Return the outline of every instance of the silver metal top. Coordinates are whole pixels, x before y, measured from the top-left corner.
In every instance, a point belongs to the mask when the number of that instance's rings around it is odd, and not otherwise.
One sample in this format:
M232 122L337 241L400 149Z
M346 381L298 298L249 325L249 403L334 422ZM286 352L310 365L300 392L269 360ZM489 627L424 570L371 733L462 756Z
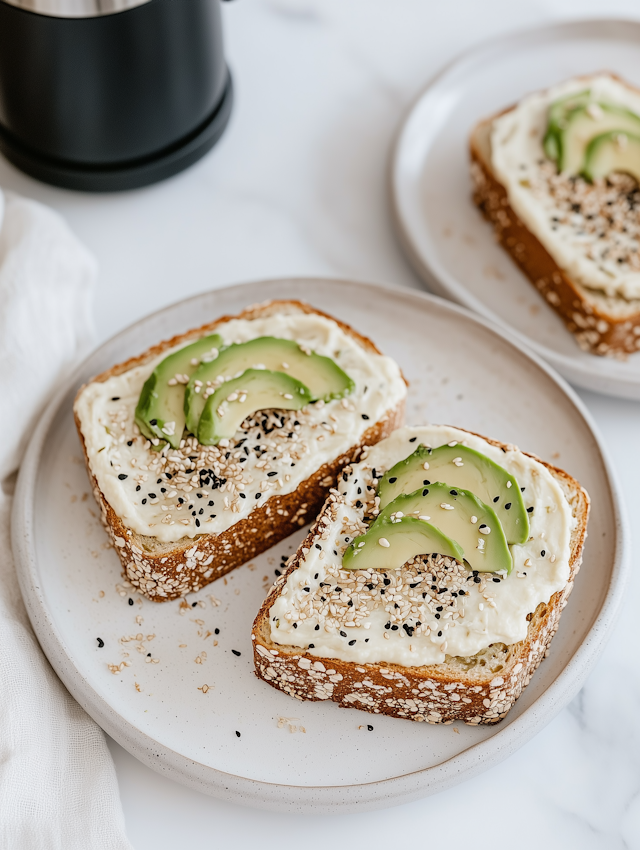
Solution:
M28 11L46 16L68 18L87 18L115 14L151 2L151 0L0 0L0 1Z

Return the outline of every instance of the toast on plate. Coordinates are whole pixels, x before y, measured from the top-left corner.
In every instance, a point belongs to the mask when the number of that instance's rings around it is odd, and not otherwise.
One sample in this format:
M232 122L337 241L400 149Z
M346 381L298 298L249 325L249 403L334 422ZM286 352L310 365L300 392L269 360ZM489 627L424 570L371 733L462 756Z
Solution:
M333 700L343 707L433 723L493 724L504 718L547 653L580 566L589 512L589 495L569 474L515 448L450 426L403 427L361 455L360 461L346 468L309 533L270 592L255 620L253 634L255 673L272 686L299 700Z
M557 312L583 351L623 359L640 348L640 208L640 91L608 72L574 79L526 97L516 105L478 123L469 138L474 201L493 226L496 238L553 309Z
M258 555L314 518L344 465L357 459L363 449L390 434L403 420L407 384L394 361L382 355L372 342L345 324L299 301L273 301L249 307L237 316L226 316L159 344L90 380L77 394L73 410L93 489L103 520L130 583L152 601L166 601L195 591Z

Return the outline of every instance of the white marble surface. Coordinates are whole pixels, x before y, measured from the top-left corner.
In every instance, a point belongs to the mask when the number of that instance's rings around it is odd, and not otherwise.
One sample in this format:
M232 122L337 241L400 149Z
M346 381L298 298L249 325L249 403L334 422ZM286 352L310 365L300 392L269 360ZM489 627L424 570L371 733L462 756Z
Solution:
M425 82L445 62L479 40L512 28L570 16L640 15L637 3L607 0L448 0L239 0L224 7L228 53L238 96L230 127L218 147L191 170L157 187L112 196L87 196L36 184L0 159L0 184L60 209L101 262L101 281L96 303L96 326L101 340L152 309L207 288L269 275L325 273L418 287L392 236L386 196L386 171L391 142L402 114ZM507 761L479 777L434 798L374 814L311 817L277 815L228 805L191 791L147 769L113 743L128 831L136 850L166 850L189 845L275 848L293 840L312 850L338 841L346 847L433 846L496 848L640 848L640 737L634 720L640 706L637 666L638 620L633 601L640 596L640 577L633 578L627 607L602 658L579 697L538 736ZM604 435L621 482L637 544L640 405L581 393Z

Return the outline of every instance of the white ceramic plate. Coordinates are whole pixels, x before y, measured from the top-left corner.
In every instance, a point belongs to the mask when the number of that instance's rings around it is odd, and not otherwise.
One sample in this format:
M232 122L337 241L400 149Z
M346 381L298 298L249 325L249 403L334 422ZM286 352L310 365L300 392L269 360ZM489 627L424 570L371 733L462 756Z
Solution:
M15 504L13 539L22 590L34 628L49 660L72 694L110 735L149 766L202 791L231 800L274 809L297 811L374 808L410 800L448 787L508 756L545 724L574 696L598 655L619 606L625 574L625 536L614 483L597 436L579 399L544 365L470 313L430 295L332 280L288 280L254 283L206 293L158 312L116 335L88 358L40 420L21 470ZM339 709L332 703L299 703L254 677L249 629L283 555L290 553L306 532L300 532L227 577L188 597L189 608L181 614L180 601L157 604L115 587L121 583L119 562L99 522L71 415L76 388L89 377L167 337L254 302L276 297L307 299L368 335L399 362L410 383L407 423L447 422L517 444L565 467L589 489L594 502L584 565L550 654L505 722L495 727L433 726ZM136 651L137 640L119 644L119 638L143 634L144 652ZM281 716L306 729L292 734L287 725L277 728ZM107 666L131 663L115 674ZM222 602L214 608L210 593Z
M392 163L392 194L396 224L402 242L417 271L433 290L512 330L564 376L577 385L603 393L640 400L640 353L633 355L625 362L594 356L581 351L554 311L548 306L502 248L493 239L492 229L472 202L467 138L477 121L515 103L526 94L580 74L609 68L636 85L640 85L640 22L600 20L555 24L510 35L487 42L454 62L429 85L414 104L399 134Z

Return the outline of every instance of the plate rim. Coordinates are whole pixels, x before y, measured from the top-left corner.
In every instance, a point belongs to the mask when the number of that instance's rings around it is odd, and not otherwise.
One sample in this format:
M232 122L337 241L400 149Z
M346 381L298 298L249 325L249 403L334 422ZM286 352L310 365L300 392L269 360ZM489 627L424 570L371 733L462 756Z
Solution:
M12 546L21 591L33 629L53 669L76 700L99 725L124 748L150 768L198 791L235 803L281 812L323 813L365 811L405 803L438 793L478 774L508 757L541 730L577 693L602 652L619 614L630 572L628 524L616 476L598 430L583 402L550 366L518 340L484 318L443 298L416 290L329 276L274 277L213 289L177 301L136 320L100 344L68 375L44 412L32 436L20 468L12 512ZM205 301L218 293L293 283L302 285L328 283L366 289L431 306L473 322L518 350L562 390L589 430L600 453L612 501L615 539L610 583L593 624L563 670L527 710L490 737L433 766L374 782L332 786L302 786L268 782L230 774L181 755L124 720L83 678L50 615L38 582L34 532L35 522L35 487L47 435L65 396L77 385L88 361L138 327L177 310L189 302Z
M472 65L503 46L513 47L518 41L525 43L538 41L559 35L576 38L591 35L603 36L603 27L612 30L607 37L636 42L640 48L640 20L621 17L604 16L581 18L562 18L554 22L510 30L503 34L486 39L461 52L430 78L413 99L400 122L393 141L387 169L391 216L396 237L411 265L421 279L438 294L484 317L512 335L555 368L565 379L582 388L618 398L640 400L640 376L621 376L593 375L588 365L553 349L516 329L467 290L463 283L434 257L426 258L412 239L411 228L403 209L400 169L411 120L423 101L437 91L438 86L446 83L448 77L463 68L465 64Z

